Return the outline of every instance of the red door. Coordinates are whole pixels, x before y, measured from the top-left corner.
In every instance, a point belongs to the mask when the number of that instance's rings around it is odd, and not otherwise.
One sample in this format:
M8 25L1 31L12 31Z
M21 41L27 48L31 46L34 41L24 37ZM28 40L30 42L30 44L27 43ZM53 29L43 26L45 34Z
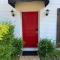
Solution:
M23 43L24 41L23 46L25 48L36 48L38 45L38 12L22 12L22 26L23 38Z

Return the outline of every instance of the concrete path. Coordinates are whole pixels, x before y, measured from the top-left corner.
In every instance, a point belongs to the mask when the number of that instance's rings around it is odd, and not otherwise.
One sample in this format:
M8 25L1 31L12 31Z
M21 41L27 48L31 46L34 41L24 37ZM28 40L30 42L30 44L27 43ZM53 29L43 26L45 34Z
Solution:
M37 56L22 56L21 55L20 60L39 60L39 57Z

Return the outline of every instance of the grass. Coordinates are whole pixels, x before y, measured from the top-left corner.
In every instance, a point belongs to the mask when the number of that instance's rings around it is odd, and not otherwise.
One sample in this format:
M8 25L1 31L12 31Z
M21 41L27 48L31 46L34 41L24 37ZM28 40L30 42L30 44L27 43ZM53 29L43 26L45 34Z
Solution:
M60 50L56 50L54 54L57 59L60 60Z
M44 59L44 57L41 57L41 60L60 60L60 50L55 50L52 55L48 55L50 56L47 55Z
M11 58L13 59L11 60L19 60L20 56L15 56Z

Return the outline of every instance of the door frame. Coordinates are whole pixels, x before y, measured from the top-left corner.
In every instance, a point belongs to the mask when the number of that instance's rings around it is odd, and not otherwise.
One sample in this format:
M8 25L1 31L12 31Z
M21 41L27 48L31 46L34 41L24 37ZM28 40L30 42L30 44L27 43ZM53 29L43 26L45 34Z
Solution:
M40 11L22 11L24 12L38 12L38 44L40 40ZM22 48L22 51L37 51L39 49L37 48ZM21 13L21 27L22 25L22 12ZM23 32L22 34L22 41L23 39ZM23 31L22 30L22 26L21 29L22 33Z

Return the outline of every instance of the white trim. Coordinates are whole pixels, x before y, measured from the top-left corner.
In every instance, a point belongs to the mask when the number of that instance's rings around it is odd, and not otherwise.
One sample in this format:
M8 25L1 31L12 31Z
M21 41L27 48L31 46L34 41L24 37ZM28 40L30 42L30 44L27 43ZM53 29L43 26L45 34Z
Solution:
M40 11L38 11L38 45L40 41Z
M21 30L22 36L21 37L23 42L23 36L22 25L22 12L20 12L21 20Z
M23 48L22 51L38 51L38 48Z
M22 48L22 51L38 51L38 47L36 48ZM36 11L38 12L38 44L40 39L39 36L39 25L40 17L39 19L40 13L40 11ZM22 12L20 12L21 14L21 24L22 22ZM23 39L23 33L22 35L22 41Z

